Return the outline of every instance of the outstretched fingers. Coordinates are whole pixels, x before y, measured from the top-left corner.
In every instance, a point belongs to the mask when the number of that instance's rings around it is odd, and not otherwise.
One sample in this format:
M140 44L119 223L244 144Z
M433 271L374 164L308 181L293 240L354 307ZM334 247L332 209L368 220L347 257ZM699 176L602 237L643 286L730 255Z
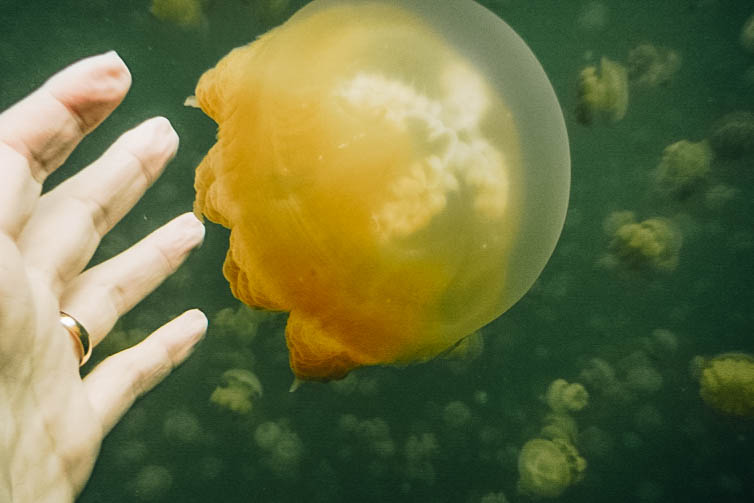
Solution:
M0 231L15 237L28 217L41 190L41 184L49 174L60 166L84 136L105 119L123 99L131 84L131 76L126 66L114 51L82 60L66 68L51 78L39 89L4 112L0 116L0 178L3 182L0 186Z
M96 346L112 328L117 320L150 293L181 265L191 250L202 242L204 235L204 227L191 212L175 218L120 254L82 273L71 282L64 291L60 300L60 310L70 314L84 326L89 333L92 345Z
M197 309L188 311L164 325L137 345L110 356L98 365L84 380L86 391L93 409L103 428L103 434L107 434L138 397L149 391L190 355L197 342L203 337L207 327L207 317Z
M42 197L18 239L18 244L28 266L40 272L49 282L55 292L60 292L67 282L79 274L89 261L103 237L136 203L155 179L159 176L178 148L179 138L166 118L157 117L146 121L123 135L95 162Z

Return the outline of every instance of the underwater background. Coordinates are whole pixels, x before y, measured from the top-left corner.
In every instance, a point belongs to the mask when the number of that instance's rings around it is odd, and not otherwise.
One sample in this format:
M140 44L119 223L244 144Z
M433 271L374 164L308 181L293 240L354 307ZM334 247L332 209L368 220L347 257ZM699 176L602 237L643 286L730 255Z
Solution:
M109 354L131 345L186 308L199 307L211 318L207 336L187 362L132 408L106 440L81 502L154 501L370 501L527 502L533 498L517 490L519 450L548 422L547 388L556 378L585 385L590 403L572 416L578 429L574 443L587 463L582 479L566 488L557 501L622 501L754 502L754 420L724 415L702 401L694 357L754 351L754 125L746 123L754 109L754 35L741 34L754 9L750 0L604 0L600 1L490 0L481 2L508 23L527 42L549 76L563 108L571 144L572 190L565 228L552 258L530 293L472 339L463 355L405 368L365 368L333 383L307 383L289 394L292 379L283 334L285 315L248 310L232 297L221 270L227 247L228 230L209 222L205 242L169 280L123 319L95 352L85 371ZM111 257L192 205L194 170L215 140L216 125L199 110L183 106L201 74L234 47L245 44L287 18L306 2L294 0L219 0L171 2L199 7L192 18L154 15L150 0L0 0L0 108L4 109L36 88L51 74L77 59L114 48L130 67L134 85L123 103L47 182L50 188L93 160L125 130L154 115L168 116L182 140L178 155L134 210L105 238L93 262ZM630 95L624 118L581 124L579 82L582 68L598 64L603 56L628 68ZM621 252L609 222L630 210L636 220L661 219L675 229L677 264L658 268ZM665 187L660 167L667 147L679 141L699 142L708 138L733 149L733 155L714 155L695 183L679 191ZM648 44L678 56L659 78L642 80L633 49ZM235 386L227 400L212 393Z

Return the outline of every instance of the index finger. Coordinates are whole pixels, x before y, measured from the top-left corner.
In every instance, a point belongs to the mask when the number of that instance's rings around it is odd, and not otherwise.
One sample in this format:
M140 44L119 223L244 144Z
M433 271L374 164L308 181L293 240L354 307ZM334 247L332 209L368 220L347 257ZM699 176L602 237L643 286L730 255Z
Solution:
M30 95L0 114L0 177L4 182L0 188L0 214L5 215L2 223L6 231L16 231L20 221L24 220L41 190L41 185L47 176L61 165L86 134L90 132L106 118L123 99L131 84L131 76L126 66L115 52L110 52L82 60L57 73ZM16 221L7 221L10 215L17 215Z

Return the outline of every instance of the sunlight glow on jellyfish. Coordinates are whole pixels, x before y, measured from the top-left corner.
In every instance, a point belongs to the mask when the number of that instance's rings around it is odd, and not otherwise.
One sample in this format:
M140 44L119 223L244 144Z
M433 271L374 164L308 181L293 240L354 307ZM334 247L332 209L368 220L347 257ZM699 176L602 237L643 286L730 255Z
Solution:
M219 124L218 139L197 170L195 211L231 229L230 244L223 271L235 296L250 306L291 312L285 329L292 371L300 379L333 379L363 365L404 364L431 359L504 312L528 290L551 255L565 219L571 167L562 112L547 77L529 48L503 21L471 0L440 2L432 0L314 0L282 25L249 44L232 51L202 76L195 91L199 107Z

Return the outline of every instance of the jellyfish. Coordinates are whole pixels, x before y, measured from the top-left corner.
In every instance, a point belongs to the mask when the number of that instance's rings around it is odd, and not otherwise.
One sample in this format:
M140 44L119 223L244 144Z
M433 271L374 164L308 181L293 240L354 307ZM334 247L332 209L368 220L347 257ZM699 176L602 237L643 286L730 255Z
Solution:
M167 468L161 465L145 465L137 474L130 484L132 493L139 501L155 501L165 497L173 485L173 476Z
M699 142L691 142L687 140L681 140L665 147L661 160L655 171L655 178L659 189L680 199L686 198L706 182L710 173L713 154L708 142L704 140Z
M573 445L562 439L549 440L536 438L528 441L522 448L518 460L519 477L518 484L519 491L534 498L555 498L559 496L569 487L582 479L586 468L586 461L579 454Z
M290 312L285 333L291 369L298 379L326 380L342 378L353 368L370 365L404 365L431 359L502 314L528 290L551 255L564 221L570 181L569 151L562 112L545 73L527 46L503 21L473 1L315 0L249 45L234 49L198 80L195 103L218 124L217 141L197 169L195 211L232 231L223 271L234 295L249 306Z
M739 38L740 42L742 48L748 52L754 53L754 13L746 20L741 30Z
M754 113L746 111L734 111L722 117L713 124L709 142L716 155L727 160L733 160L753 154L754 154Z
M647 269L669 272L675 270L678 263L680 249L682 244L682 234L669 219L660 217L652 218L637 222L633 213L629 211L617 211L607 216L603 225L606 233L612 237L608 247L608 254L601 263L609 268L618 265L635 270Z
M226 409L238 414L247 414L252 410L254 401L262 396L263 390L261 383L255 374L245 369L229 369L222 374L222 385L216 387L210 397L210 401L218 406Z
M667 84L679 69L681 65L681 57L677 52L671 49L660 47L647 43L643 43L634 48L629 51L627 65L628 77L630 81L643 86L650 87L654 87Z
M257 446L263 451L260 456L262 463L266 466L276 475L282 478L293 478L297 475L299 464L304 452L304 446L298 434L290 429L287 420L283 419L277 422L268 421L257 426L254 433L254 439Z
M588 66L581 70L578 87L578 101L576 109L577 120L584 125L591 125L596 119L603 119L612 122L617 122L623 119L627 111L629 94L627 69L621 64L602 56L598 72L597 66Z
M550 384L546 393L546 401L549 407L556 413L564 413L570 411L578 411L584 408L588 403L589 395L584 386L579 383L569 383L563 379L557 379Z
M150 8L150 12L157 18L163 21L171 22L183 28L195 28L206 22L203 12L203 8L204 0L152 0Z
M719 355L709 359L699 357L695 358L696 369L700 383L700 395L705 403L719 412L731 416L745 418L754 418L754 357L749 354L732 352Z

